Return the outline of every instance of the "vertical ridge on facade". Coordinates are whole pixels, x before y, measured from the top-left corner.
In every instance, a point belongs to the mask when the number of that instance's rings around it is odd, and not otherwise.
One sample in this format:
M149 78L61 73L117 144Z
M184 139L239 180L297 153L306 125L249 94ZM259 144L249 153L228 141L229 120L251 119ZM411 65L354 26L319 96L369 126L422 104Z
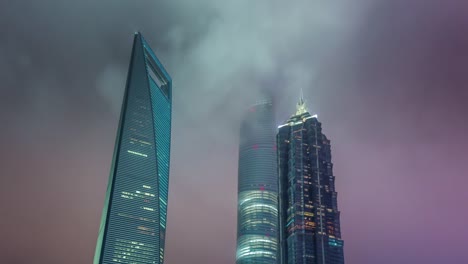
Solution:
M94 264L126 263L159 264L164 262L164 250L169 182L171 119L172 80L141 34L135 33L132 52L115 147L103 212L95 253Z

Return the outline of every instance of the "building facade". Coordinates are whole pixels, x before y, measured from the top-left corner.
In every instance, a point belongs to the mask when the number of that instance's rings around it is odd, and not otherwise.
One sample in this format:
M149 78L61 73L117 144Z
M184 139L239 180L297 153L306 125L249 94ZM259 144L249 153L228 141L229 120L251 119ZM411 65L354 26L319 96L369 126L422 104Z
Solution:
M278 189L275 133L274 114L271 100L264 100L251 107L241 125L240 134L239 160L238 169L238 208L236 264L277 264L278 240L277 236L278 226Z
M135 33L129 69L110 174L93 264L127 263L152 264L164 262L164 251L168 197L171 131L171 112L172 82L170 77L150 47L139 32Z
M337 193L335 189L335 179L331 157L330 142L322 132L321 124L315 116L311 116L307 110L303 99L301 98L297 106L297 111L292 117L279 127L277 136L279 181L279 226L280 264L344 264L343 249L343 243L340 230L340 215L337 204Z

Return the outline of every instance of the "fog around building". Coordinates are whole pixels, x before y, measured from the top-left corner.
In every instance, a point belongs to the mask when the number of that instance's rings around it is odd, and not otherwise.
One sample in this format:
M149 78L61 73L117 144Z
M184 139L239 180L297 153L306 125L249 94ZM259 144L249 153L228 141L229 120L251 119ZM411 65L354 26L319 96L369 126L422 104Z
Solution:
M90 263L93 256L111 160L134 31L141 31L173 79L173 119L172 152L166 248L166 263L235 263L237 166L239 122L250 104L267 92L275 95L278 124L292 115L302 87L311 114L317 114L331 142L346 263L468 263L465 251L468 215L466 184L467 160L467 131L468 67L467 4L461 1L412 0L296 1L222 1L208 0L186 1L113 0L89 1L27 0L21 1L5 0L0 3L0 23L4 31L0 35L0 107L2 159L0 169L1 246L0 253L5 263Z

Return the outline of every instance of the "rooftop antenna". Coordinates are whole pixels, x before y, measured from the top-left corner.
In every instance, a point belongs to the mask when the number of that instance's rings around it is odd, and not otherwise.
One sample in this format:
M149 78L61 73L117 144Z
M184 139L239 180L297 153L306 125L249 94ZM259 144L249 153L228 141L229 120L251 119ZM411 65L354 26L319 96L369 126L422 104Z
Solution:
M300 95L299 102L297 103L296 110L296 114L294 115L301 115L307 112L308 112L307 108L305 104L303 93L303 89L301 87L300 91Z

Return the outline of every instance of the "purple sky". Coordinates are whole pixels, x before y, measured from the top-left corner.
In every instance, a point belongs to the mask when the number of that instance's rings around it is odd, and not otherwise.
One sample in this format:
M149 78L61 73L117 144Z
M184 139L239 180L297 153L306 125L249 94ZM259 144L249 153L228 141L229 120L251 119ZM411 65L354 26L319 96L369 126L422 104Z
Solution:
M0 257L7 264L38 263L91 264L111 162L119 111L134 31L141 30L173 78L174 103L172 152L166 257L166 264L195 263L234 264L235 256L238 125L241 114L265 86L282 99L278 107L278 123L290 117L302 86L312 114L318 114L326 134L332 141L332 151L347 264L467 263L468 211L468 121L468 2L460 0L369 0L335 1L299 0L287 5L280 0L234 1L205 0L183 1L103 0L99 1L5 0L0 3L0 81L1 160L0 171Z

